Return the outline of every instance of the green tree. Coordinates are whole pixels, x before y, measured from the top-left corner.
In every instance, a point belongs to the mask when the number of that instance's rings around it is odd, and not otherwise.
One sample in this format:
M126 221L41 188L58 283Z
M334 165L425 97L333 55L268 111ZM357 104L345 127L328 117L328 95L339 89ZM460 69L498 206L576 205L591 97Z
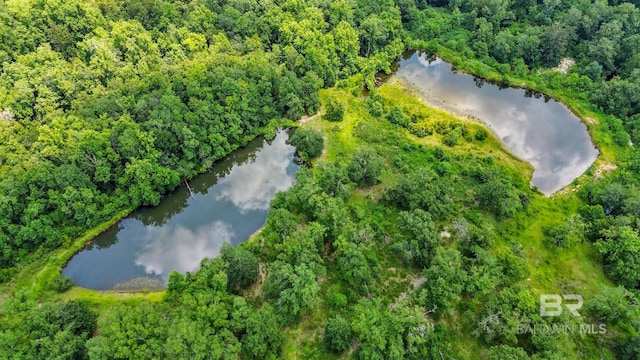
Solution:
M557 224L544 227L543 232L546 237L546 242L548 245L562 248L569 248L576 244L581 242L584 240L585 226L579 216L573 216L562 224Z
M358 148L353 154L347 167L347 173L350 179L357 184L362 187L375 185L384 165L382 158L374 150L367 148Z
M351 347L352 336L351 325L347 320L340 316L336 316L329 318L325 328L325 336L324 340L326 345L332 352L339 353L343 352Z
M624 288L620 286L616 288L607 288L603 289L594 297L586 301L584 308L586 314L595 317L598 321L613 325L623 322L628 322L633 315L639 310L636 296Z
M270 305L266 304L257 312L253 312L246 321L246 333L242 338L242 352L243 358L252 359L276 359L280 355L284 339L284 335L273 309Z
M494 360L525 360L529 359L529 357L524 349L519 347L514 347L507 345L497 345L489 348L488 353L489 359Z
M309 128L298 128L289 139L289 143L295 147L298 155L303 161L307 163L321 155L324 145L324 140L320 131Z
M90 359L132 359L155 358L161 357L165 346L168 334L167 330L170 326L170 318L162 313L161 307L147 304L141 304L136 306L129 306L125 309L121 308L110 313L100 324L100 335L89 340L87 344Z
M346 170L338 164L332 162L328 163L324 162L317 167L319 174L318 184L322 189L326 193L332 197L340 198L346 200L349 194L349 179Z
M245 249L241 248L234 248L229 242L222 245L221 253L222 257L227 264L227 286L229 290L233 290L246 289L255 283L259 277L259 264L255 256Z
M409 125L409 120L402 110L397 106L393 106L390 110L387 116L387 118L391 123L404 127L408 127Z
M640 357L640 336L631 336L626 342L623 347L621 356L623 360L631 360L636 359Z
M386 195L387 199L391 202L398 205L402 208L408 210L419 208L429 213L434 217L442 216L452 211L453 195L453 188L449 179L445 177L440 177L430 168L422 167L408 173L400 178L397 185L388 191Z
M436 247L440 241L441 237L436 231L434 222L430 214L420 209L414 209L408 212L403 210L400 214L399 221L400 229L406 232L405 240L397 244L395 248L402 251L403 257L421 267L427 267L430 263L435 251Z
M338 122L343 120L345 111L345 107L344 104L334 97L331 97L326 104L326 109L324 117L325 120Z
M640 284L640 238L636 230L628 226L623 226L619 228L611 228L604 232L604 238L596 243L598 249L604 258L605 272L613 281L630 289L636 289Z
M263 288L263 292L266 298L272 301L276 307L276 311L281 319L285 322L291 322L298 319L301 315L307 311L318 293L320 289L314 272L308 265L304 264L293 266L287 263L281 261L277 261L271 264L269 276L266 281Z
M438 311L436 313L451 312L459 302L461 294L467 280L467 275L462 262L461 254L455 249L447 249L440 247L436 249L432 264L426 269L422 273L426 281L418 295L420 303L428 310Z
M337 251L337 257L336 261L340 276L343 280L347 282L352 289L361 294L366 294L370 293L372 281L377 275L378 271L378 264L376 256L365 244L360 243L356 244L348 242L341 237L336 241Z
M478 197L481 206L495 214L499 218L509 217L514 215L517 211L521 210L523 206L518 193L511 183L507 180L498 176L493 175L488 181L480 186L478 192Z

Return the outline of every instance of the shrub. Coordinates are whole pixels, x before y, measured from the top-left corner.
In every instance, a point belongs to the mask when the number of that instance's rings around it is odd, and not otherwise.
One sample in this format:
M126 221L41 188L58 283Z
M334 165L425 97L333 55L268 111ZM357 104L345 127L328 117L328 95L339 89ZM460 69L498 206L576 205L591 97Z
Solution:
M247 250L240 248L234 248L230 243L224 243L221 251L223 260L227 263L227 286L229 290L245 289L254 284L257 280L259 276L259 265L257 259Z
M329 319L325 329L325 343L329 350L336 353L340 353L348 349L351 345L352 333L350 323L345 319L339 316L337 316Z
M345 106L335 98L331 98L328 102L326 106L326 111L323 119L330 121L342 121L344 116L345 110Z
M347 297L343 294L338 292L334 292L329 295L329 296L327 300L327 305L337 310L346 308L346 307L348 303Z
M409 125L409 121L407 117L403 112L398 106L393 106L395 107L392 107L388 115L387 114L387 118L391 123L404 127L408 127Z
M483 127L477 127L475 134L475 140L479 141L483 141L487 139L489 134L487 130Z
M376 152L370 149L358 149L353 155L347 168L347 171L349 178L360 186L368 186L375 185L383 167L383 160Z
M384 99L383 97L377 94L373 94L370 98L367 103L369 113L374 116L377 117L381 116L384 112Z
M67 276L60 275L54 279L52 284L51 285L52 290L53 290L59 293L62 293L70 289L73 285L72 279L71 278Z
M321 132L317 130L308 128L298 128L289 139L289 143L295 147L297 153L301 160L307 163L316 158L322 153L324 142Z

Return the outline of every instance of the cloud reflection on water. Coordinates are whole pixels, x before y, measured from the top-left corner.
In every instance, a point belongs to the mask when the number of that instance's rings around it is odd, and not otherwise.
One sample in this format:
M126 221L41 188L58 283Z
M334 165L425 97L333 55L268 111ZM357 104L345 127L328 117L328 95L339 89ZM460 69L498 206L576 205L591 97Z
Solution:
M227 176L218 181L219 193L215 200L227 200L233 203L243 214L251 210L268 210L270 202L278 191L283 191L293 186L294 176L288 173L288 169L294 149L286 143L286 137L278 136L273 141L271 151L261 151L256 154L255 158L251 161L234 167Z
M545 193L552 193L569 184L589 167L597 157L598 152L593 145L585 125L562 104L537 97L526 96L524 90L511 88L499 89L497 85L489 84L480 87L471 75L451 72L451 66L439 59L430 62L426 57L414 53L412 57L402 61L396 76L408 82L420 90L428 102L462 116L471 115L478 118L488 125L512 153L531 164L534 168L532 183Z
M233 232L230 225L220 221L216 221L198 228L194 231L180 225L159 227L149 226L145 228L145 243L135 261L135 265L142 266L147 274L161 276L162 280L166 282L171 271L175 270L181 273L192 272L198 269L202 259L217 257L223 244L230 241L233 236Z

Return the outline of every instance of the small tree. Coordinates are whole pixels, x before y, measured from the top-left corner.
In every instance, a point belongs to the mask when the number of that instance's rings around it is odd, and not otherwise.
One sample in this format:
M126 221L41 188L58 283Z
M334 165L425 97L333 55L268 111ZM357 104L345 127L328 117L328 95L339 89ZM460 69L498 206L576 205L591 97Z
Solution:
M348 177L354 182L363 187L375 185L383 167L383 160L376 152L370 149L358 149L353 155L347 169Z
M517 191L513 185L508 180L499 178L496 174L479 187L478 197L481 207L492 212L500 219L512 216L523 208L521 200Z
M324 142L321 132L317 130L308 128L298 128L289 139L289 143L295 147L297 153L301 160L307 163L316 158L322 153Z
M422 274L427 280L423 288L418 295L418 300L427 310L434 309L439 315L444 311L451 311L458 303L466 281L467 281L467 274L464 268L461 255L458 250L439 247L436 249L434 258L430 267L424 270Z
M275 313L270 305L266 304L257 312L252 312L246 322L246 332L242 338L242 358L247 359L274 359L279 357L284 339L284 335L278 322Z
M338 122L343 120L345 111L345 106L339 101L335 98L331 98L326 105L326 111L324 117L325 120Z
M622 350L622 354L621 358L624 360L629 360L636 359L640 358L640 336L633 336L628 339L624 346Z
M72 287L73 285L72 279L67 276L59 275L52 281L51 288L57 292L62 293L66 291Z
M247 250L240 248L234 248L230 243L225 243L222 248L222 258L228 264L227 273L227 288L230 290L234 290L245 289L254 284L257 280L259 276L259 264L255 257Z
M390 110L389 115L388 113L387 118L391 123L404 127L408 127L409 125L409 121L404 113L398 106L393 106Z
M350 347L352 336L351 326L348 321L340 316L335 316L328 320L325 330L325 343L329 350L336 353L340 353L346 350Z
M543 232L546 238L545 242L548 247L554 248L558 247L563 248L571 248L574 244L584 241L585 226L579 216L573 216L564 223L545 226Z
M640 237L635 229L628 226L623 226L619 228L613 227L603 232L606 237L596 243L596 247L604 257L605 272L615 283L620 284L629 289L634 289L640 285Z
M374 116L376 117L380 117L384 112L384 98L378 94L373 94L367 102L368 108L369 113Z

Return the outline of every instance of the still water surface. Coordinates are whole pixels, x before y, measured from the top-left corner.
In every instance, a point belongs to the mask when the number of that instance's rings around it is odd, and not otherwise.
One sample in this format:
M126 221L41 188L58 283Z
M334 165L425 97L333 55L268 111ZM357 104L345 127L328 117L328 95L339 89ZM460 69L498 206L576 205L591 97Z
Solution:
M394 76L406 82L419 91L427 102L463 116L474 116L489 126L511 152L535 167L531 183L545 194L556 192L584 173L595 160L598 154L585 125L561 103L533 92L514 88L501 88L497 85L486 82L479 78L452 70L452 65L440 59L417 52L408 52L400 61Z
M158 206L139 209L99 236L90 244L72 258L63 270L63 274L71 277L74 283L85 288L104 290L115 288L133 289L165 285L171 271L175 270L182 273L196 270L203 258L217 257L223 242L230 242L235 245L244 241L264 224L270 202L278 191L284 191L293 185L298 166L293 161L295 149L286 143L288 136L286 131L279 131L271 142L260 138L215 164L210 172L198 176L189 182L193 196L184 185L164 198Z

